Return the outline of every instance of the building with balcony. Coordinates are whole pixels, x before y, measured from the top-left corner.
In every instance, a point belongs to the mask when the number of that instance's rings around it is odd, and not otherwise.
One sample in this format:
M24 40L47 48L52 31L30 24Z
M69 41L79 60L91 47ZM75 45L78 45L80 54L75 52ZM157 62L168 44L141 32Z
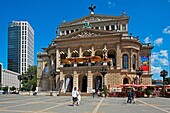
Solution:
M61 93L70 92L72 91L73 87L79 88L81 92L91 93L93 88L98 89L102 89L104 83L108 88L114 88L124 84L152 84L151 61L151 51L153 48L150 43L144 44L141 43L138 36L134 36L128 32L128 25L130 17L129 18L123 10L120 16L111 16L95 14L92 10L90 14L84 17L68 22L64 20L56 31L56 36L48 46L49 47L43 48L44 52L39 52L37 56L38 57L37 76L37 86L43 91L57 90L61 90ZM139 77L136 71L138 68L142 69L143 74ZM104 66L107 71L103 77L101 70Z

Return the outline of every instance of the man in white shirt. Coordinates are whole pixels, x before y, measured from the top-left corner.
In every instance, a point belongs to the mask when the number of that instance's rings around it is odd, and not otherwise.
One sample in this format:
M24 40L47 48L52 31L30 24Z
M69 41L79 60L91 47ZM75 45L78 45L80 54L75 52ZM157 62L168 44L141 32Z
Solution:
M95 93L95 89L92 89L92 95L94 99Z
M78 97L77 99L78 94L76 88L75 86L72 92L73 105L74 107L75 105L76 101L77 103Z

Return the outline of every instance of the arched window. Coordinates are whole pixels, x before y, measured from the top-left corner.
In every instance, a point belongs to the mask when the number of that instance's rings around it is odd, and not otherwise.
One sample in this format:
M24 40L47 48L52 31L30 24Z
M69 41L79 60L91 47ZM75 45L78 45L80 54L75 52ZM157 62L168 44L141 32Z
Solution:
M123 57L122 62L123 60L122 65L123 69L128 69L128 55L127 54L123 54Z
M137 56L133 55L132 60L132 66L135 71L136 68L136 57Z
M123 84L129 84L129 82L127 78L124 78L123 80Z
M122 30L126 30L126 24L123 24L122 26Z

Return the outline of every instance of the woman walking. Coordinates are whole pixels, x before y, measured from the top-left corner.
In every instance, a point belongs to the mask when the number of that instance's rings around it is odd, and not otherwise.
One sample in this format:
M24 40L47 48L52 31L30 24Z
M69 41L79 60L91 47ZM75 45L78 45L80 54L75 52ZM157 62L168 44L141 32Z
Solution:
M73 106L76 106L76 102L78 101L78 97L77 99L78 94L76 88L75 86L72 92L72 94Z
M81 97L81 93L79 89L78 89L77 93L78 97L78 100L77 105L80 105Z

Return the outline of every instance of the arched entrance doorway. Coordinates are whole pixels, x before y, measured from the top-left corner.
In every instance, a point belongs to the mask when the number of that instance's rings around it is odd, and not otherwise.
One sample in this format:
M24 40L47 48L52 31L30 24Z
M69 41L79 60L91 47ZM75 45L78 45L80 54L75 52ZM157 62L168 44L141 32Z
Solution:
M123 80L123 84L129 84L129 82L128 78L124 78Z
M96 75L98 76L94 76L93 79L93 89L94 87L96 91L99 90L103 89L102 88L102 76Z
M70 75L66 75L65 80L65 86L66 92L72 92L73 86L73 77Z
M81 92L87 92L87 76L83 74L81 75L79 75L79 81L78 79L79 83L78 86Z
M87 76L84 76L82 79L82 92L87 92Z

